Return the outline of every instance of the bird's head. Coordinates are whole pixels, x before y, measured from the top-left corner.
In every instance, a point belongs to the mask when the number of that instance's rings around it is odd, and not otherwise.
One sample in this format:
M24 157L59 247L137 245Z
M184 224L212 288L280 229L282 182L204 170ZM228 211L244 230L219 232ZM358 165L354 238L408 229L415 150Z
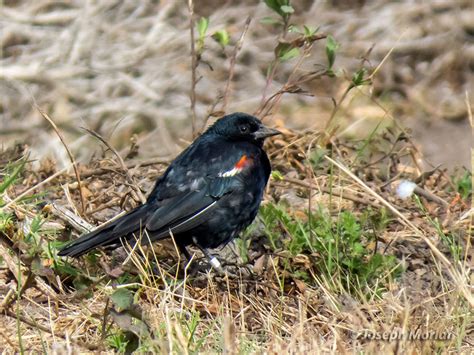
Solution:
M208 132L221 135L234 140L244 140L256 143L262 145L265 138L276 135L281 134L278 130L267 127L257 118L248 114L236 112L225 116L216 121L208 130Z

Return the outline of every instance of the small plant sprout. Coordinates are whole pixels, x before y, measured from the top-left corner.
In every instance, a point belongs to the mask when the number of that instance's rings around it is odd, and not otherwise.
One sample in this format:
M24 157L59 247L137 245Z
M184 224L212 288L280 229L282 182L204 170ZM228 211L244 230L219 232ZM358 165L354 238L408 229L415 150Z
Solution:
M327 68L328 75L332 76L334 75L333 66L335 62L337 50L338 50L340 46L338 42L330 35L328 37L327 35L326 46L326 54L328 62L328 70Z
M212 36L212 37L216 42L220 44L223 49L228 45L230 41L230 37L228 33L224 28L223 30L219 30L215 32Z
M197 21L197 26L198 36L196 44L196 53L199 57L201 56L204 49L204 43L208 28L209 24L209 19L204 17L202 17Z
M291 5L289 0L265 0L265 4L276 13L283 19L284 24L287 24L291 15L294 13L294 9Z

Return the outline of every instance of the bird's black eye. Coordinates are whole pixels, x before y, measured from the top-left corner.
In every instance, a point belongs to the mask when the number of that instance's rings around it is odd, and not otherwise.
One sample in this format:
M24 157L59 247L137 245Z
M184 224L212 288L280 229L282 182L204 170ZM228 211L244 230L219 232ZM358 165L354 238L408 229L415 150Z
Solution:
M247 133L249 131L249 127L247 125L244 125L240 126L240 132L243 133Z

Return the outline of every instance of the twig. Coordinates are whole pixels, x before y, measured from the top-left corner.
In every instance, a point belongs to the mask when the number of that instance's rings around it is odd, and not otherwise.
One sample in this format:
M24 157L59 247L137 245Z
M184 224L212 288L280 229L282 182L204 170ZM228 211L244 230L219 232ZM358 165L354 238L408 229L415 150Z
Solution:
M310 52L314 42L328 37L324 34L319 35L315 35L307 42L303 39L292 41L296 48L303 47L303 52L300 56L297 62L293 68L285 84L275 93L266 100L266 92L276 71L276 65L279 61L277 56L272 63L272 71L268 77L265 89L259 108L256 110L255 115L263 119L268 116L271 110L280 103L283 94L288 93L298 94L302 92L298 85L322 76L326 74L326 71L322 71L313 73L296 81L294 78L297 72Z
M0 243L0 255L4 260L6 265L17 281L18 288L17 292L13 291L14 293L9 292L0 305L0 311L7 310L14 301L18 300L25 291L31 286L34 276L30 268L27 268L17 255L10 255L7 249L4 245L4 243Z
M190 27L191 49L191 79L190 102L190 106L192 117L192 135L194 139L197 135L196 126L196 91L196 87L197 81L196 76L196 72L198 64L195 47L194 24L195 26L194 15L194 5L193 0L188 0L188 5L190 20Z
M17 346L2 332L0 332L0 334L3 338L10 346L12 349L16 349Z
M279 61L278 54L276 50L275 49L275 54L274 58L270 64L271 70L270 74L267 77L266 84L263 91L261 100L260 107L264 106L264 104L266 100L266 95L269 88L273 80ZM282 27L282 30L278 36L278 42L279 42L285 39L288 29L289 24L290 16L288 16L284 18L284 23ZM261 111L260 109L256 111Z
M118 152L98 133L90 129L85 127L80 127L89 133L91 135L96 138L104 144L117 158L120 164L120 165L124 171L128 171L122 158Z
M467 108L469 123L470 121L472 139L471 142L474 142L474 122L472 109L469 98L468 92L466 90L465 97L465 103ZM469 259L468 253L471 249L471 245L472 241L471 238L467 238L467 244L465 248L464 263L467 264ZM472 235L473 230L474 226L474 213L471 213L468 226L468 235ZM470 143L472 144L471 149L471 170L474 171L474 143ZM474 196L471 188L471 211L474 211ZM471 174L471 186L474 186L474 174Z
M270 99L267 100L266 98L268 90L273 80L276 70L276 68L279 62L279 61L275 54L275 58L273 60L270 64L271 68L271 72L268 75L266 81L265 87L264 87L261 100L260 105L261 108L257 109L256 113L254 114L258 115L263 109L267 103Z
M280 103L284 93L290 93L292 88L297 87L300 83L296 81L294 83L294 77L298 69L300 68L304 61L306 56L309 54L313 46L313 42L306 43L308 44L303 43L303 52L299 58L288 78L286 83L278 93L272 97L272 104L267 111L262 113L262 118L267 116L272 109ZM318 39L325 38L325 34L317 37ZM314 79L315 77L311 78Z
M234 48L234 50L230 59L229 75L224 92L223 99L222 111L226 112L227 107L230 94L230 86L234 75L236 60L238 54L242 47L245 36L249 28L252 18L250 15L246 20L243 31L242 31L241 35ZM206 125L204 123L203 127Z
M103 317L102 322L102 328L101 326L102 332L102 339L100 340L104 341L107 335L107 326L106 328L107 322L107 318L109 314L109 307L110 297L107 297L106 303L104 309Z
M390 49L381 61L370 75L368 79L373 80L375 76L380 69L388 59L392 53L395 48L395 46L391 48ZM406 32L406 29L399 37L396 42L397 45Z
M371 206L378 209L381 208L381 205L368 199L359 197L341 189L340 191L330 188L320 187L320 190L325 193L331 194L342 198L348 200L358 203ZM314 187L309 183L297 179L287 178L286 177L281 181L285 182L285 181L292 184L307 188L314 191Z
M88 232L95 228L95 227L72 212L65 208L65 207L53 202L51 205L51 213L61 219L67 222L68 224L81 233Z
M158 164L167 164L171 161L169 159L157 158L146 159L148 160L136 161L129 161L124 164L129 169L137 167L143 167ZM96 169L83 171L81 174L81 178L87 178L93 176L101 175L115 171L111 168L106 167L102 167Z
M146 199L138 186L129 172L128 169L119 153L98 133L94 131L84 127L82 128L85 130L90 134L102 142L117 158L119 162L121 167L125 173L126 176L129 181L129 182L137 194L142 203L146 203Z
M117 197L113 198L106 203L101 204L101 205L96 208L91 210L90 213L92 215L96 214L98 212L121 204L122 199Z
M350 83L337 103L334 98L334 106L332 111L330 117L326 123L325 127L323 131L324 132L329 132L327 133L326 134L327 139L326 143L330 141L334 135L337 129L337 126L333 127L331 127L332 124L336 115L336 114L340 108L343 101L344 101L348 94L354 87L352 83ZM325 143L322 144L325 145Z
M446 208L449 208L449 203L445 201L445 200L422 188L418 186L416 186L414 190L414 194L415 193L426 198L426 199L434 202L441 205Z
M23 316L18 314L18 315L9 310L4 310L4 314L25 324L31 327L50 334L54 334L50 329L35 322L30 320ZM77 346L85 348L89 350L97 350L99 347L93 344L89 344L78 340L72 340ZM55 336L58 336L67 341L69 338L62 334L54 333Z
M58 128L52 119L42 110L37 105L36 108L40 113L51 125L61 141L66 150L74 169L77 182L78 182L78 186L81 202L81 207L82 207L81 211L85 216L86 210L86 204L82 189L82 185L78 168L75 160L63 136L58 129Z
M327 138L327 143L331 140L337 129L337 127L330 127L343 101L344 101L348 94L355 86L351 83L346 89L341 97L337 103L335 103L334 107L331 113L331 115L325 126L324 132L328 131ZM386 61L389 58L395 47L392 47L384 57L377 67L375 68L373 72L369 75L368 80L372 81L375 76L380 69ZM406 31L404 31L397 40L397 44L401 39Z

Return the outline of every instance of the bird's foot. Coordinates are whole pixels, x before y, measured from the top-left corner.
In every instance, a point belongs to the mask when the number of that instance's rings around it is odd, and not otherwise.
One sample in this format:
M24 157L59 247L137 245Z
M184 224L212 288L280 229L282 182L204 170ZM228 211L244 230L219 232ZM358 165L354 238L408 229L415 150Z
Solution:
M186 274L192 276L196 276L199 274L207 274L213 269L217 275L223 277L227 276L231 278L241 278L244 276L250 276L252 272L247 265L242 265L224 260L222 262L214 255L210 253L208 249L204 248L200 248L205 257L200 259L194 260L194 255L191 257L185 247L183 252L186 256L188 260L188 264L185 269Z
M244 275L249 275L250 271L245 266L243 267L234 263L225 261L220 261L217 257L210 254L207 254L205 258L198 259L196 260L192 260L190 265L186 266L186 271L187 275L192 276L196 276L200 274L207 274L212 271L216 274L221 277L227 276L231 278L238 278Z
M206 257L196 260L191 261L190 265L186 267L189 270L187 271L188 275L195 275L199 273L207 273L211 271L211 270L215 270L218 274L222 275L225 273L219 260L214 256Z
M212 268L212 266L209 261L205 258L200 258L202 259L192 260L186 265L185 270L186 274L190 276L195 276L199 274L205 274L209 272Z
M233 262L229 262L225 260L221 261L214 257L210 259L206 258L199 261L201 262L195 268L196 272L206 273L214 271L217 277L227 277L232 279L236 279L247 278L252 274L252 268L248 265L237 264Z

